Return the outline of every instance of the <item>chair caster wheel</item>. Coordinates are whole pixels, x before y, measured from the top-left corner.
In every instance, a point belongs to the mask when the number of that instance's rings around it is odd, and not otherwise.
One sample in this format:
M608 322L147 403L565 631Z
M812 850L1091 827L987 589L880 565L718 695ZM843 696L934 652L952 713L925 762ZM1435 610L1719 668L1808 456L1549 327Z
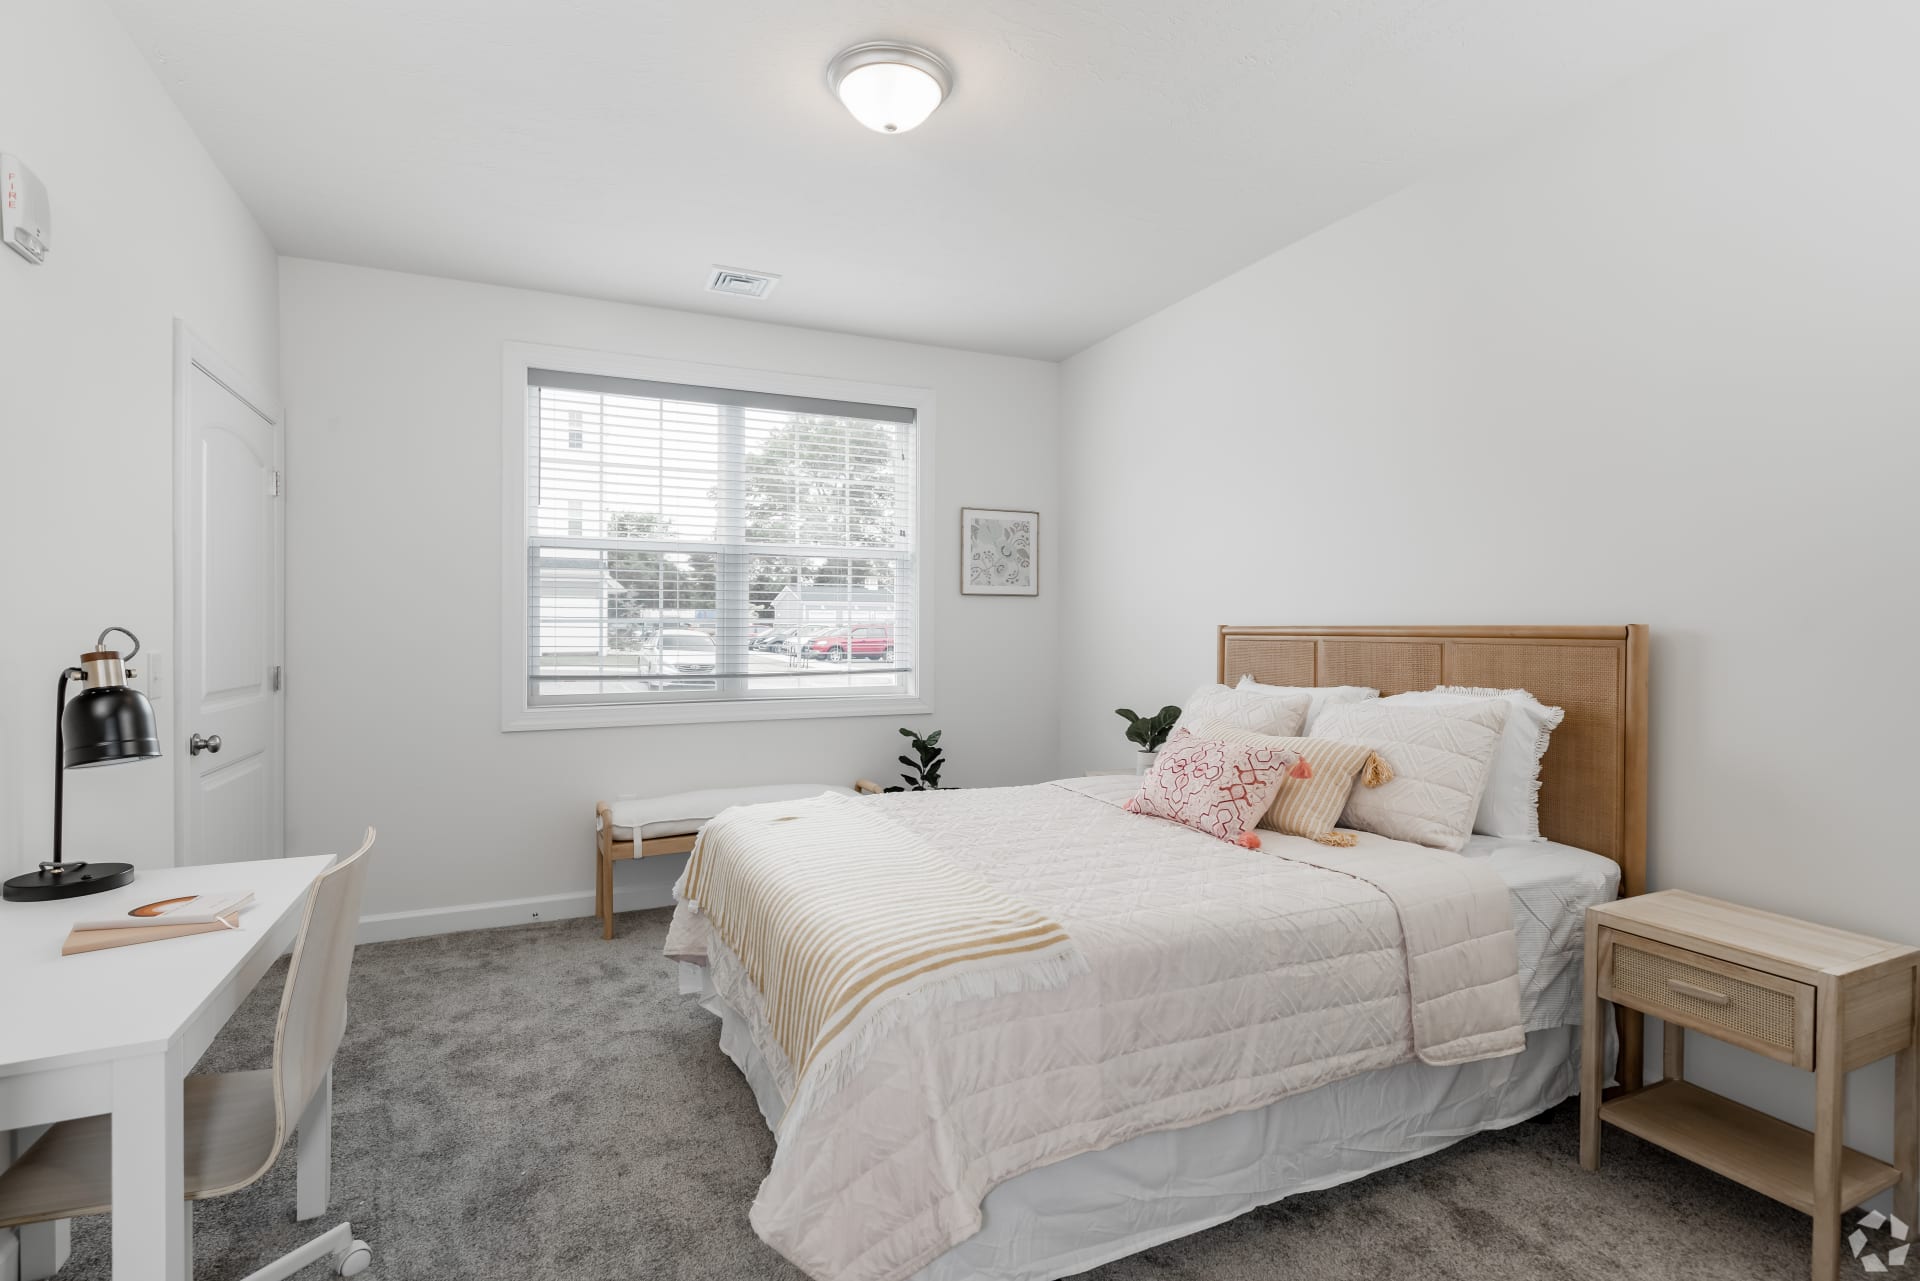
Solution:
M371 1249L364 1241L356 1239L335 1256L333 1261L335 1275L343 1277L352 1277L364 1272L371 1264Z

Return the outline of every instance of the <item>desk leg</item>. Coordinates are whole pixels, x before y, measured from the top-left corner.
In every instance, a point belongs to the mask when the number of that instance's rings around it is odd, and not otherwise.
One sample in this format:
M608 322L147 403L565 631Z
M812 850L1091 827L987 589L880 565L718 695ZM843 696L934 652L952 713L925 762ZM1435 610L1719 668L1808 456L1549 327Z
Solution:
M70 1250L70 1219L24 1225L16 1229L19 1246L20 1281L52 1281L66 1263Z
M15 1229L18 1249L19 1281L51 1281L64 1266L70 1253L70 1219L23 1225ZM14 1131L0 1142L0 1157L19 1158L44 1132L47 1127L35 1126ZM5 1281L15 1281L10 1275Z
M324 1214L330 1201L331 1100L331 1067L329 1067L298 1121L296 1216L298 1220L306 1221Z
M112 1269L116 1281L187 1281L191 1275L190 1238L187 1227L190 1208L184 1197L183 1068L179 1049L121 1059L114 1064L112 1083L113 1104L111 1125Z

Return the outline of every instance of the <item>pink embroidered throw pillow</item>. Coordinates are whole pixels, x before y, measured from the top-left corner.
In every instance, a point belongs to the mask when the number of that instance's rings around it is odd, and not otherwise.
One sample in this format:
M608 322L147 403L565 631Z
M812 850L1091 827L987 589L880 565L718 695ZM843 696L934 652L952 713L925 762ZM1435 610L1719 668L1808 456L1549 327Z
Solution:
M1299 752L1201 737L1184 728L1175 731L1142 782L1140 792L1123 804L1129 812L1173 820L1215 837L1256 850L1261 844L1254 830L1286 776L1305 767Z

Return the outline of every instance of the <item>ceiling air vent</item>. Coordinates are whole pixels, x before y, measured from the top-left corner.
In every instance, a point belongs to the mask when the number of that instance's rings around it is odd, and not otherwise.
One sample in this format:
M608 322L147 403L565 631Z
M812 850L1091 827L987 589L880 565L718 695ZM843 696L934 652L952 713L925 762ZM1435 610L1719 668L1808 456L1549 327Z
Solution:
M712 292L752 298L763 298L769 295L780 280L780 275L716 266L711 269L706 288Z

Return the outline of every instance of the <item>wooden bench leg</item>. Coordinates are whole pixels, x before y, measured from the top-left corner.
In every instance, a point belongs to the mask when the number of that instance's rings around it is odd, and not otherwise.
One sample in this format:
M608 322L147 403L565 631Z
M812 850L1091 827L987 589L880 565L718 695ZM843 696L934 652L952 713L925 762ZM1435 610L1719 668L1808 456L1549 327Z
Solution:
M604 854L596 839L594 887L594 915L598 918L604 918L605 913L604 886Z
M597 891L603 928L603 939L610 940L614 937L613 922L614 911L613 896L613 862L604 849L599 856L598 883Z
M610 808L604 801L596 804L596 825L595 842L596 858L595 881L595 911L601 920L604 940L613 938L612 842L613 830Z

